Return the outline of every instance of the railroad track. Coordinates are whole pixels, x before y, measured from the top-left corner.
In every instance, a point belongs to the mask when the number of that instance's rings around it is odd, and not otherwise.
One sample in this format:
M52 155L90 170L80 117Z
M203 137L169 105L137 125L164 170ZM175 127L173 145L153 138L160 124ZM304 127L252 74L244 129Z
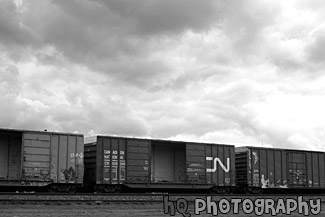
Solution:
M58 193L34 193L28 192L26 193L0 193L0 204L43 204L47 205L52 204L98 204L154 204L161 204L167 196L169 201L175 201L178 199L183 198L191 203L198 198L205 199L210 196L215 201L222 199L243 198L248 198L254 200L260 198L271 198L276 200L280 198L296 198L300 195L285 195L280 194L274 195L253 195L241 194L243 195L235 194L222 195L202 194L134 194L130 193L110 194L82 193L68 194ZM301 195L306 200L320 198L324 204L325 202L325 195Z

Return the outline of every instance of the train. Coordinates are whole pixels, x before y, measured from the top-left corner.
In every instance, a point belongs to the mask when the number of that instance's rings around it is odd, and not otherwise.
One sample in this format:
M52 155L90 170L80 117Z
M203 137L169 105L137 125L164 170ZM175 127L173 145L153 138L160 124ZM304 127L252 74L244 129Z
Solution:
M99 135L85 138L82 134L10 129L0 129L0 188L19 189L29 187L44 189L51 192L61 192L92 191L104 193L115 193L125 191L148 191L152 192L187 191L206 191L219 194L238 193L246 193L261 194L265 192L310 192L325 193L325 153L314 151L272 148L249 146L242 147L226 144L204 143L110 136Z
M83 186L84 166L83 160L84 150L84 136L80 134L59 133L55 132L25 130L7 129L0 129L0 187L16 189L20 187L46 187L48 191L61 192L73 192Z

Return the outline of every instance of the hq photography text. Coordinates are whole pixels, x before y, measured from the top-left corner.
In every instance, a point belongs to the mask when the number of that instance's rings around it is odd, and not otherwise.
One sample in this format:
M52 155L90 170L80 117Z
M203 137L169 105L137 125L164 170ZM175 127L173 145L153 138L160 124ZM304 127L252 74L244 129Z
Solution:
M285 199L281 198L276 200L274 199L261 198L257 199L249 199L235 198L229 199L223 198L215 201L209 196L205 199L199 198L195 198L194 201L189 201L183 198L180 198L174 201L170 200L168 196L164 196L163 203L163 210L166 215L174 216L178 213L185 217L189 217L194 214L194 215L198 215L206 213L215 216L227 214L254 214L257 216L261 216L268 214L275 216L279 214L283 214L290 215L294 213L298 213L304 216L315 215L319 214L321 211L321 199L314 199L306 200L301 196L294 199L290 198Z

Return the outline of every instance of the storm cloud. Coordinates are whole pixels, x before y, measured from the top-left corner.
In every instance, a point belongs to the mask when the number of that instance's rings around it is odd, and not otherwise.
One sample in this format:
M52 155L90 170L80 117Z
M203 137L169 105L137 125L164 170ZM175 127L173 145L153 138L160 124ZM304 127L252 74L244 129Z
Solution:
M153 0L149 1L111 0L106 1L98 0L81 1L47 0L34 2L23 0L2 0L0 4L0 110L1 127L57 131L79 132L87 135L104 134L233 144L238 145L257 145L318 150L324 150L325 128L324 120L325 76L324 72L325 54L323 48L325 43L324 24L325 5L320 1L237 1Z

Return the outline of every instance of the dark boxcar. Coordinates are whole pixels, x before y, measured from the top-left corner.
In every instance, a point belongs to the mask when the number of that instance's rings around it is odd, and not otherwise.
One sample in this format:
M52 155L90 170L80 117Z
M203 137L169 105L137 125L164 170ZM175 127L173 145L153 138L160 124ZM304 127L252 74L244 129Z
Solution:
M321 152L308 151L284 149L252 147L238 147L236 150L236 179L238 186L251 192L260 192L264 189L320 189L325 190L325 153Z
M77 185L83 185L83 135L75 134L58 133L42 131L13 130L11 129L0 129L0 186L48 186L49 190L66 191L72 191L76 190Z
M97 136L90 138L86 138L85 145L85 182L91 186L95 185L96 191L105 192L109 192L120 191L122 186L126 186L130 188L147 188L160 189L175 188L180 189L184 188L209 189L219 192L231 190L235 185L235 157L234 146L226 145L209 144L147 139L130 138L103 136Z

